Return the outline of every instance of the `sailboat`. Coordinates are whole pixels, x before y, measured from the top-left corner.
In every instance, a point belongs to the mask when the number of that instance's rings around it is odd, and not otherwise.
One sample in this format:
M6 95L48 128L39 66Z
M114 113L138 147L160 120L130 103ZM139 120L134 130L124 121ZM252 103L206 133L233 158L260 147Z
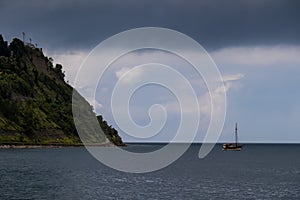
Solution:
M240 151L242 149L242 145L240 145L238 144L238 140L237 129L238 131L237 126L237 122L235 125L235 144L223 144L222 149L223 150L233 150Z

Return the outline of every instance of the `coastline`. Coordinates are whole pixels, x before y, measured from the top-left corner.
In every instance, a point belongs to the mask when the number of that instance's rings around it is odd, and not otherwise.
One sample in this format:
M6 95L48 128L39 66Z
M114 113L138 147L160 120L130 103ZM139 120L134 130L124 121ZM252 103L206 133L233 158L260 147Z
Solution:
M55 148L72 147L82 147L85 145L81 144L18 144L12 143L14 144L8 143L4 143L0 144L0 149L25 149L45 148Z
M82 147L86 146L95 147L116 147L116 145L115 145L110 142L103 142L105 143L84 144L68 144L58 143L40 144L35 144L17 143L0 143L0 149L28 149L45 148L56 148L75 147Z

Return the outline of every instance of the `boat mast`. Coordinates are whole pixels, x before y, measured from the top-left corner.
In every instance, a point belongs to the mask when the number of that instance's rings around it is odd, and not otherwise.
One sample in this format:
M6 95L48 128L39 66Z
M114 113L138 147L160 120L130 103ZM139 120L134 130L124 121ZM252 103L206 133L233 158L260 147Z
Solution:
M237 128L237 122L235 125L235 138L236 148L238 145L238 141Z

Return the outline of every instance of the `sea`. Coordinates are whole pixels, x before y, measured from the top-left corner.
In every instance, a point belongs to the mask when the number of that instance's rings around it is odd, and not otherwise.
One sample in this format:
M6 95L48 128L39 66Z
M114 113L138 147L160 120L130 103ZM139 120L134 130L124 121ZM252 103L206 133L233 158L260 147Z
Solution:
M223 151L220 144L216 145L211 153L203 159L198 159L198 154L201 144L193 144L179 159L172 164L158 171L137 174L121 172L110 168L102 164L92 156L88 152L84 147L48 148L30 149L0 149L0 199L59 199L63 200L70 199L81 199L85 200L94 199L192 199L294 199L300 199L300 144L245 144L242 151ZM135 152L149 151L161 148L164 144L129 144L125 149Z

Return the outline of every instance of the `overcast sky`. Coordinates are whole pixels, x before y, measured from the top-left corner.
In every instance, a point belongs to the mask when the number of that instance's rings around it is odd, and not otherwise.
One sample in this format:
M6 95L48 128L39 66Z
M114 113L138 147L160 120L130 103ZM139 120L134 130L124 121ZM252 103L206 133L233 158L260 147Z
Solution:
M8 40L15 36L20 37L23 31L35 41L50 50L77 48L92 48L99 42L112 35L128 29L147 26L155 26L173 29L185 33L198 41L207 49L219 48L229 46L254 45L299 44L300 28L299 24L300 14L299 9L300 1L281 0L283 1L262 0L240 1L236 0L220 1L203 1L161 0L157 1L123 0L104 1L94 0L85 1L77 0L54 0L50 1L30 0L25 1L19 0L0 0L1 25L0 30Z
M38 0L0 0L0 32L7 41L15 37L21 38L23 32L42 48L48 55L53 57L55 61L63 64L66 71L66 78L72 83L78 68L89 52L102 41L113 35L129 29L141 27L162 27L177 30L189 36L198 42L207 50L214 60L223 76L227 90L227 114L225 126L220 141L233 140L232 134L234 122L238 121L240 128L240 139L245 142L300 142L300 94L299 90L300 82L300 1L278 0L213 1L171 0L164 1L118 0L105 1L97 0L86 1L76 0L69 1L63 0L42 1ZM117 81L120 71L138 63L149 61L149 57L155 56L172 65L175 58L163 52L148 52L141 54L131 54L117 62L118 67L112 74ZM137 92L135 103L136 109L132 111L136 116L136 121L142 124L146 123L148 118L143 118L144 108L148 108L150 103L154 103L155 99L144 104L139 102L145 102ZM104 114L108 121L114 125L113 119L110 112L106 108L106 94L103 90L98 95L96 112ZM175 115L171 115L169 132L173 131L174 124L178 123ZM149 90L163 96L168 95L156 88ZM168 139L164 134L152 139L156 141ZM188 74L186 63L181 63L181 69ZM198 93L200 99L205 98L205 91ZM135 140L123 134L125 140L130 141ZM204 137L199 130L199 142Z

